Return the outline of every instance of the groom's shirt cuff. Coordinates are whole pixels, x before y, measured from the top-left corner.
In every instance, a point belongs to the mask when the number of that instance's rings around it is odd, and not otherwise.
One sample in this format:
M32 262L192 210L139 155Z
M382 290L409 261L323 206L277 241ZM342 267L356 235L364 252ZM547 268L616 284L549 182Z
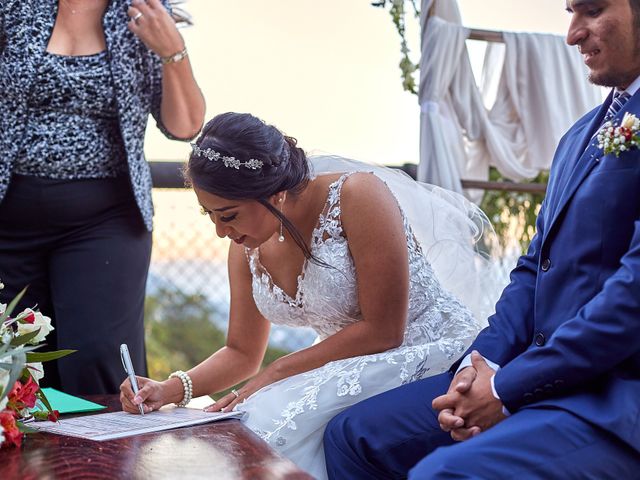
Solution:
M456 374L458 373L463 369L472 365L471 355L469 354L462 360L459 367L456 372ZM495 388L495 374L491 377L490 381L492 392L495 398L501 401L501 399L497 392ZM493 370L497 372L500 368L500 366L485 357L483 357L485 361ZM503 404L502 413L506 416L510 416L511 414Z
M501 401L502 403L502 401L495 388L495 374L491 376L490 381L492 392L495 398ZM504 404L502 406L502 413L506 416L510 416L511 414Z
M456 372L456 374L460 372L463 369L467 367L472 365L471 357L471 353L462 360ZM483 357L485 361L491 368L497 372L500 368L500 366L483 356Z

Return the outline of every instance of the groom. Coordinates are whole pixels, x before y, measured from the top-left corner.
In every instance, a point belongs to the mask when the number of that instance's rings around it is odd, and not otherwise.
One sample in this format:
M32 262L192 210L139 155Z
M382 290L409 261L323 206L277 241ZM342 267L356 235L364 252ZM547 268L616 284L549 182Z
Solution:
M579 120L561 140L554 158L547 194L537 221L537 233L526 255L521 257L487 327L479 335L465 358L448 372L401 387L358 404L332 420L325 433L325 449L330 479L383 479L394 478L429 479L499 479L640 478L640 150L627 137L604 148L597 132L608 119L619 126L625 113L640 115L640 0L566 0L567 10L573 15L566 42L579 47L594 84L615 87L604 104Z

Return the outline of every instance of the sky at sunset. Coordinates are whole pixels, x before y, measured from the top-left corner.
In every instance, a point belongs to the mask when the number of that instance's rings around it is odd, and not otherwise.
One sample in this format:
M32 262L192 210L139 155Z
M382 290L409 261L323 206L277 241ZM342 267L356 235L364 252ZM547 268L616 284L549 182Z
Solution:
M372 7L369 0L189 0L186 5L194 18L195 26L183 31L195 73L207 101L207 118L226 111L252 112L296 138L304 149L311 152L328 152L379 163L396 164L418 161L419 109L416 96L402 90L398 62L400 58L398 38L387 10ZM459 0L465 26L487 29L564 33L570 20L562 0ZM184 160L189 150L188 145L167 141L152 126L148 133L146 151L149 160ZM419 49L418 21L409 18L408 33L414 61L418 59ZM473 53L479 45L471 45Z

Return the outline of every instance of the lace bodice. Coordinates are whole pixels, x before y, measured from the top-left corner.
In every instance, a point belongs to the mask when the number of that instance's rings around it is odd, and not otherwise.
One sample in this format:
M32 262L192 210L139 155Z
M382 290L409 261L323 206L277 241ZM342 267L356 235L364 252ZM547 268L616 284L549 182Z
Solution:
M326 205L313 232L310 249L314 255L332 267L330 268L307 261L299 277L296 295L292 298L274 283L269 273L260 262L259 249L246 249L252 276L253 295L256 305L264 317L275 324L310 327L314 329L322 339L335 333L347 325L359 321L362 317L358 299L355 268L342 227L341 218L340 196L342 186L350 174L344 174L329 186ZM408 319L403 345L414 345L436 341L445 336L452 338L463 337L469 333L477 331L477 325L471 313L456 299L441 287L413 234L410 226L403 214L409 259L410 286ZM451 345L452 351L459 350L460 345Z
M410 283L408 315L403 344L398 347L378 353L331 361L318 368L288 377L261 389L235 408L245 413L243 420L245 424L278 451L321 480L327 478L322 443L323 433L327 422L338 413L356 402L416 380L445 371L469 345L480 327L469 310L441 285L416 238L409 222L399 206L403 218L408 252ZM345 174L329 186L326 204L313 233L310 248L314 256L329 264L331 268L306 261L299 279L294 299L275 284L268 272L260 262L259 249L246 250L252 275L253 296L260 313L273 323L313 328L323 339L362 319L358 296L355 266L349 250L349 240L342 228L340 199L342 186L350 174Z

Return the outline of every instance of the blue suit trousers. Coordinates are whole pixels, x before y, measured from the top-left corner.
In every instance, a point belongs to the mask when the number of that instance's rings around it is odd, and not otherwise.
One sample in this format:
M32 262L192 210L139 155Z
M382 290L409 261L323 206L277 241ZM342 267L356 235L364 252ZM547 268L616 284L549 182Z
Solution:
M523 408L494 427L467 441L455 442L439 428L436 411L431 408L432 399L447 392L453 374L448 372L443 374L405 385L357 404L334 418L326 428L324 443L329 478L338 480L379 479L515 479L581 479L640 479L640 454L613 435L564 410L551 408Z

